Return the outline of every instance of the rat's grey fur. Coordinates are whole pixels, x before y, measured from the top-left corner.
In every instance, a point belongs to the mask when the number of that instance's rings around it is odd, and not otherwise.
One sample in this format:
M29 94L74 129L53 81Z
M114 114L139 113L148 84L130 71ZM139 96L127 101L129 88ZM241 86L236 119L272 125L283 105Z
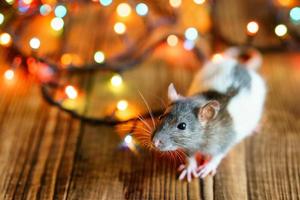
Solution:
M251 78L247 70L242 66L238 64L233 68L232 73L233 82L231 87L229 87L227 92L223 94L213 90L209 90L190 97L183 98L170 104L162 118L159 126L154 132L154 140L159 140L162 142L159 148L162 151L175 150L179 148L185 149L188 155L193 155L197 150L205 154L214 155L221 153L227 152L232 145L232 140L233 142L236 135L233 126L232 119L227 110L227 106L231 98L235 96L241 89L250 89L251 85ZM198 117L199 109L212 100L217 100L220 104L220 109L217 114L216 117L204 124L201 121ZM183 122L187 124L186 129L182 130L178 129L177 125Z

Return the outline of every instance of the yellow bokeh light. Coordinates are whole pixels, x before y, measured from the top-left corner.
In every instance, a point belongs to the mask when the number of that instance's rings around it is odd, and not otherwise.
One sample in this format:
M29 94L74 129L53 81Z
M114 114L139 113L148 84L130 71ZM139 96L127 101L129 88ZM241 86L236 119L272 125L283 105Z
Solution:
M33 0L23 0L23 3L28 5L32 3Z
M167 37L167 41L168 45L173 47L177 45L178 43L178 37L175 35L170 35Z
M70 65L71 64L73 59L72 60L72 55L68 53L66 53L62 55L61 58L61 63L64 65Z
M180 0L169 0L169 3L172 7L177 8L181 5L182 1Z
M105 56L103 52L101 51L97 51L96 53L95 51L94 58L95 62L99 63L99 64L104 62L105 58Z
M111 78L111 82L112 86L117 87L121 86L123 81L121 76L119 75L115 75Z
M11 38L10 34L6 33L2 33L0 36L0 44L3 46L9 46L11 43L12 38Z
M283 6L289 6L293 5L294 1L295 0L278 0L278 3Z
M118 15L122 17L126 17L130 15L131 13L131 8L129 4L125 3L122 3L117 6L117 11Z
M14 3L14 0L6 0L7 3L11 5Z
M117 22L114 26L114 31L118 34L124 34L126 30L126 28L125 24L121 22Z
M275 29L275 34L280 37L281 37L285 36L287 32L287 28L286 25L282 24L280 24L276 26Z
M204 4L205 2L205 0L194 0L194 3L198 4L201 5L199 4Z
M121 111L125 111L128 107L128 102L125 100L120 100L117 104L117 109Z
M5 71L4 76L6 80L12 80L14 77L14 71L10 69L9 69Z
M64 26L64 22L62 18L55 17L55 19L54 17L51 21L51 25L52 29L56 31L60 31L63 27Z
M252 21L248 23L247 26L247 30L248 34L253 35L257 33L259 29L259 26L257 22L253 21Z
M217 53L212 56L212 61L214 62L218 62L222 60L223 59L223 55L219 53Z
M33 49L38 49L40 46L40 40L38 38L34 37L29 41L30 48L31 47Z
M69 85L65 87L65 92L67 96L69 99L73 99L77 98L78 94L77 90L73 87L73 86Z

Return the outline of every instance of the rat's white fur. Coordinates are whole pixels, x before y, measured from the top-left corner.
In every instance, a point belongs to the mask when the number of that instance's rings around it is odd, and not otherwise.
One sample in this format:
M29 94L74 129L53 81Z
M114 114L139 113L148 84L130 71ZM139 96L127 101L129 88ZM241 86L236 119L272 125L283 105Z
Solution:
M262 115L266 92L266 86L264 81L260 75L255 70L262 64L262 59L259 53L254 50L250 60L244 64L250 75L251 79L251 84L250 89L246 88L240 89L237 95L232 98L229 103L227 109L233 121L236 137L231 146L239 142L247 136L253 133L259 122ZM224 52L222 60L212 61L206 63L203 68L195 77L188 94L190 95L207 90L215 90L221 93L226 93L231 86L234 86L234 81L232 77L232 71L237 63L238 48L231 48ZM210 173L214 173L220 162L230 149L230 147L227 151L217 155L212 155L212 159L206 164L199 169L197 176L204 177ZM189 158L190 160L194 158Z

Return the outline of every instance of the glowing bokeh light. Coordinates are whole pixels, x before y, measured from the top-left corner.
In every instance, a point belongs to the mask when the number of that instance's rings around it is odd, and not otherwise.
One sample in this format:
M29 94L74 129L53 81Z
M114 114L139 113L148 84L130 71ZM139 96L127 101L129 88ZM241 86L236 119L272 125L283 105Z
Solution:
M177 8L181 5L182 1L180 0L169 0L169 3L172 7Z
M126 135L124 139L124 141L127 145L131 145L133 141L133 139L131 135Z
M275 34L280 37L284 37L282 36L286 35L287 31L287 29L286 25L282 24L280 24L276 26L275 29Z
M64 22L62 18L55 17L55 19L54 17L51 21L51 25L52 29L56 31L60 31L63 27L64 26Z
M300 7L295 7L291 9L289 15L290 13L290 17L292 20L297 22L300 21Z
M99 1L101 5L105 6L109 6L112 2L112 0L101 0Z
M193 0L195 4L200 4L198 5L203 4L205 3L205 0Z
M55 16L60 18L64 18L62 17L66 16L67 12L67 8L63 5L60 5L56 6L56 7L54 11Z
M23 0L23 3L28 5L32 3L34 1L32 0Z
M3 14L1 12L0 14L0 25L4 22L5 18Z
M34 37L32 38L31 39L29 42L30 47L33 49L38 49L40 46L40 40L38 38Z
M111 79L110 81L112 85L112 86L117 87L121 86L121 85L123 81L122 77L121 76L117 74L118 75L114 75Z
M0 44L3 46L9 46L11 43L12 39L10 35L11 34L6 33L2 33L0 36Z
M222 60L223 60L223 55L219 53L217 53L212 56L212 61L214 62L218 62Z
M187 40L196 40L198 37L198 33L197 29L193 27L188 27L190 28L187 28L185 32L185 36Z
M99 63L103 63L105 59L105 56L103 52L101 51L97 51L96 53L95 51L94 58L95 62Z
M117 22L114 26L114 31L118 34L124 34L126 30L126 25L125 24L121 22Z
M257 33L259 29L259 26L257 22L253 21L252 21L248 23L247 26L247 30L248 34L253 35Z
M125 111L128 107L128 102L125 100L120 100L117 104L117 109L121 111Z
M293 4L293 0L278 0L279 1L277 2L283 6L291 6L289 5Z
M66 53L62 55L61 58L61 63L64 65L70 65L71 64L73 59L72 60L72 55L68 53Z
M76 99L78 95L78 92L77 91L73 86L69 85L65 87L65 93L69 99Z
M40 6L40 14L44 16L48 15L52 10L51 6L48 4L44 4Z
M7 3L11 5L14 3L14 0L6 0Z
M131 8L129 4L125 3L122 3L117 6L117 11L118 15L122 17L126 17L130 15L131 13Z
M14 71L10 69L9 69L7 70L6 70L4 74L4 78L7 80L12 80L14 77Z
M136 5L136 11L138 15L143 16L147 15L148 11L148 6L144 3L140 3Z
M175 35L170 35L167 37L167 41L168 45L173 47L177 45L178 43L178 37Z

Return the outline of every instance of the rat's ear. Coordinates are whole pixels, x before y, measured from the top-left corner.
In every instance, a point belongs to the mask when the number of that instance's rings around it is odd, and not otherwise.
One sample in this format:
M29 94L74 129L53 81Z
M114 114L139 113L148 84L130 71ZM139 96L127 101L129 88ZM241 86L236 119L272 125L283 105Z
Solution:
M205 123L215 118L217 115L220 109L220 103L216 100L212 100L208 102L205 105L200 108L198 113L198 117L201 123Z
M173 102L182 98L177 92L175 88L173 83L171 83L168 87L168 97L171 102Z

